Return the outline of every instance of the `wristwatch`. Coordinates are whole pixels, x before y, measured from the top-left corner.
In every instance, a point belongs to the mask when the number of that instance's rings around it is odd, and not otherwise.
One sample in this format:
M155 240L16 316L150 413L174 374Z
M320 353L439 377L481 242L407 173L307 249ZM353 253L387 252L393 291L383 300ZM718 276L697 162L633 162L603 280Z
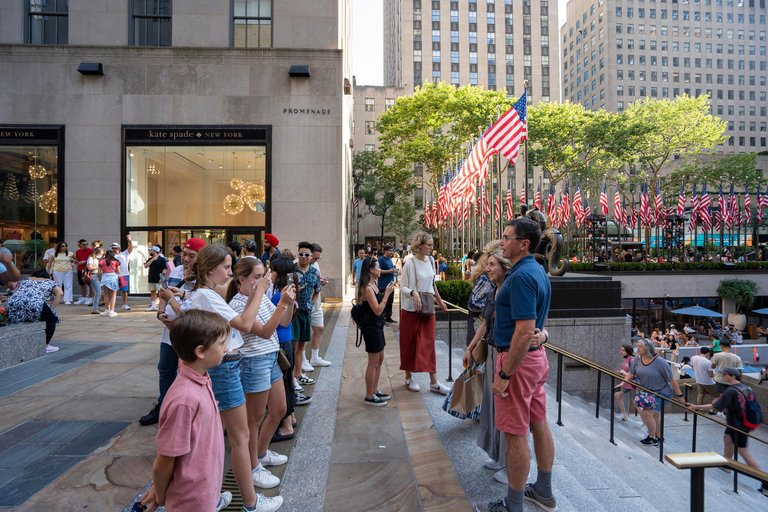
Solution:
M499 369L498 375L501 379L508 380L511 378L511 375L507 375L502 368L500 371Z
M683 397L685 395L683 394L678 394L675 396L679 397Z

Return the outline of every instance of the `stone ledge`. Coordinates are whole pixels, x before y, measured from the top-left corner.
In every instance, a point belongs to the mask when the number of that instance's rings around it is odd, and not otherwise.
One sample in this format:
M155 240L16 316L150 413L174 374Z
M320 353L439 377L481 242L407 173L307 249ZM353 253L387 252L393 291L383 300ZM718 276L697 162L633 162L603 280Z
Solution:
M45 333L45 322L29 323L13 324L6 326L0 328L0 370L28 361L44 356L46 352Z

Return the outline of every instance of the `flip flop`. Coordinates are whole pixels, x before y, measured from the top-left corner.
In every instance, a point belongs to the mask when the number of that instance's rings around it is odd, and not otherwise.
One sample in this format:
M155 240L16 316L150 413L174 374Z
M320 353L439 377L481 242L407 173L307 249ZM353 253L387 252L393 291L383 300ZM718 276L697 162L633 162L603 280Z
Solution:
M275 433L272 438L271 442L279 442L293 439L295 434L293 433L285 435L281 435L277 433Z

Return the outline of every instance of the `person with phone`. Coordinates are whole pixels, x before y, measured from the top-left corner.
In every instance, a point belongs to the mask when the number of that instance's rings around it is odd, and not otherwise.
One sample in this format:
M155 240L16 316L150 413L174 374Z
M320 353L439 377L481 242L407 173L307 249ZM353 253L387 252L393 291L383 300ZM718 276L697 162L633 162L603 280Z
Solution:
M158 291L163 288L162 284L164 275L166 271L167 260L161 254L161 248L154 244L149 250L149 254L150 258L144 263L144 268L148 268L148 285L151 297L151 304L147 311L157 311L157 307Z

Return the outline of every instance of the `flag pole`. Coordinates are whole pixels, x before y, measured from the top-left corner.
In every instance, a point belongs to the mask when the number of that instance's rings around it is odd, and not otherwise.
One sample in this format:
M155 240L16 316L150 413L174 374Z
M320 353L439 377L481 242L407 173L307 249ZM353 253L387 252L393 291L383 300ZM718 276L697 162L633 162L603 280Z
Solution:
M524 188L526 192L526 206L528 206L528 202L532 195L532 190L527 189L529 185L528 178L528 168L529 164L528 155L528 136L526 131L526 137L524 141ZM527 112L527 92L529 83L528 80L524 80L524 89L526 96L526 114Z

